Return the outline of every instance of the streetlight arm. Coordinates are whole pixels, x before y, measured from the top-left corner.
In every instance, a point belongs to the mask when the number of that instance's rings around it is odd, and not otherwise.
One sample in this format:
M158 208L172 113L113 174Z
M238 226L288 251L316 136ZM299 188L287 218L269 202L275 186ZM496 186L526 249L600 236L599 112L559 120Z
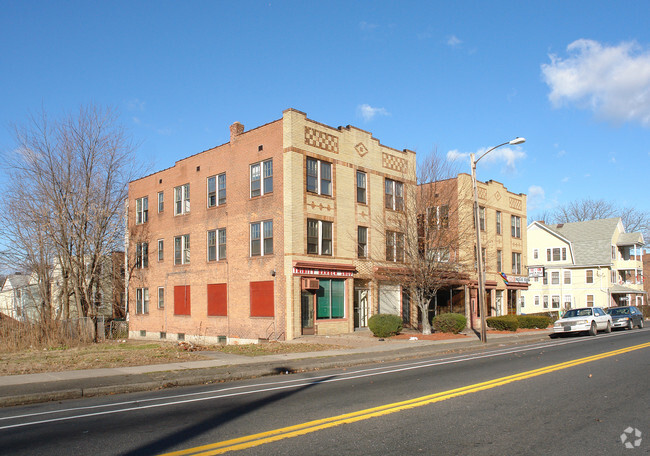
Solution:
M480 156L479 157L479 158L474 161L474 166L482 158L493 150L510 143L511 142L506 142L499 145L493 147L488 150Z

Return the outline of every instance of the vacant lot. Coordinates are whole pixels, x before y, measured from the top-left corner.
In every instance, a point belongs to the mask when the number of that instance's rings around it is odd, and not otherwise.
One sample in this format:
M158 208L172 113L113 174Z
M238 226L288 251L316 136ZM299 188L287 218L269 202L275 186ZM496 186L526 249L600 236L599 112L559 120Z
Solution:
M226 353L250 356L327 350L341 348L337 346L320 344L296 344L276 342L250 345L208 346L180 345L172 342L166 343L127 340L125 341L108 341L69 348L26 350L16 352L0 353L0 375L11 375L86 369L132 366L209 359L209 351L220 351Z

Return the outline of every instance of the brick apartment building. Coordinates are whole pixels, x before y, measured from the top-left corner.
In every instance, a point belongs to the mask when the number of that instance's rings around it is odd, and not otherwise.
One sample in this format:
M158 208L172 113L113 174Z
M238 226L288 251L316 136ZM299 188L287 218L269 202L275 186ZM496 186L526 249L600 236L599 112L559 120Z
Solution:
M172 167L130 182L128 204L128 306L130 337L232 343L255 342L261 339L288 340L303 334L340 334L367 325L368 316L381 311L410 316L399 285L375 279L377 269L403 260L403 235L390 223L405 216L403 209L415 186L415 152L385 147L368 132L350 126L334 128L308 119L305 113L288 108L280 119L247 131L238 121L230 127L230 142L180 160Z

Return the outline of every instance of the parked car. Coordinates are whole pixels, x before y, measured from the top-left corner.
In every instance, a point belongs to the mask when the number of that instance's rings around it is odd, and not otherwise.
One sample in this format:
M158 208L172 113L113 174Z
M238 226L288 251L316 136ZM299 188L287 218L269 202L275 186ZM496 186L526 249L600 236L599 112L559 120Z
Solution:
M643 329L644 321L642 312L636 306L624 306L620 307L612 307L607 309L607 313L612 317L613 324L613 328L625 328L632 329L636 326Z
M612 329L613 324L612 317L599 307L587 307L568 310L561 319L557 320L554 324L553 331L551 337L561 334L584 332L590 335L595 336L599 330L603 330L609 333Z

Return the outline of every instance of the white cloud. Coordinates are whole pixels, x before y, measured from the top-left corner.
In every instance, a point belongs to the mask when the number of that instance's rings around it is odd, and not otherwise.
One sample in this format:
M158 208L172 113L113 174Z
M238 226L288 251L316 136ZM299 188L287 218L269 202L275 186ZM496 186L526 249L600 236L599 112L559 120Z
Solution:
M563 183L565 183L569 181L569 177L567 177L569 176L565 177L560 181Z
M446 43L450 46L453 47L457 47L461 45L462 44L462 40L461 40L457 37L454 35L450 35L452 36L449 36Z
M455 161L462 160L464 161L469 160L469 153L461 153L457 150L451 150L447 152L447 160L450 161Z
M386 116L390 115L388 111L384 108L373 107L367 104L362 104L357 107L358 112L361 117L366 121L370 121L374 119L377 115Z
M557 156L558 158L563 156L566 155L566 151L563 149L559 150L556 154L556 158Z
M525 158L526 154L518 147L512 148L506 147L502 147L494 150L484 157L483 160L490 162L504 162L509 171L514 171L516 166L516 161ZM487 149L484 148L476 152L477 157L484 153Z
M527 199L527 206L528 210L532 210L537 209L544 206L545 200L545 193L544 189L540 186L535 185L531 185L528 190Z
M650 127L650 50L643 49L635 42L624 42L616 46L608 46L592 40L580 39L570 44L567 48L568 57L564 59L553 54L549 55L551 62L541 66L544 80L551 90L548 96L554 107L572 104L582 109L589 109L601 117L617 123L626 122L637 122L646 127Z

